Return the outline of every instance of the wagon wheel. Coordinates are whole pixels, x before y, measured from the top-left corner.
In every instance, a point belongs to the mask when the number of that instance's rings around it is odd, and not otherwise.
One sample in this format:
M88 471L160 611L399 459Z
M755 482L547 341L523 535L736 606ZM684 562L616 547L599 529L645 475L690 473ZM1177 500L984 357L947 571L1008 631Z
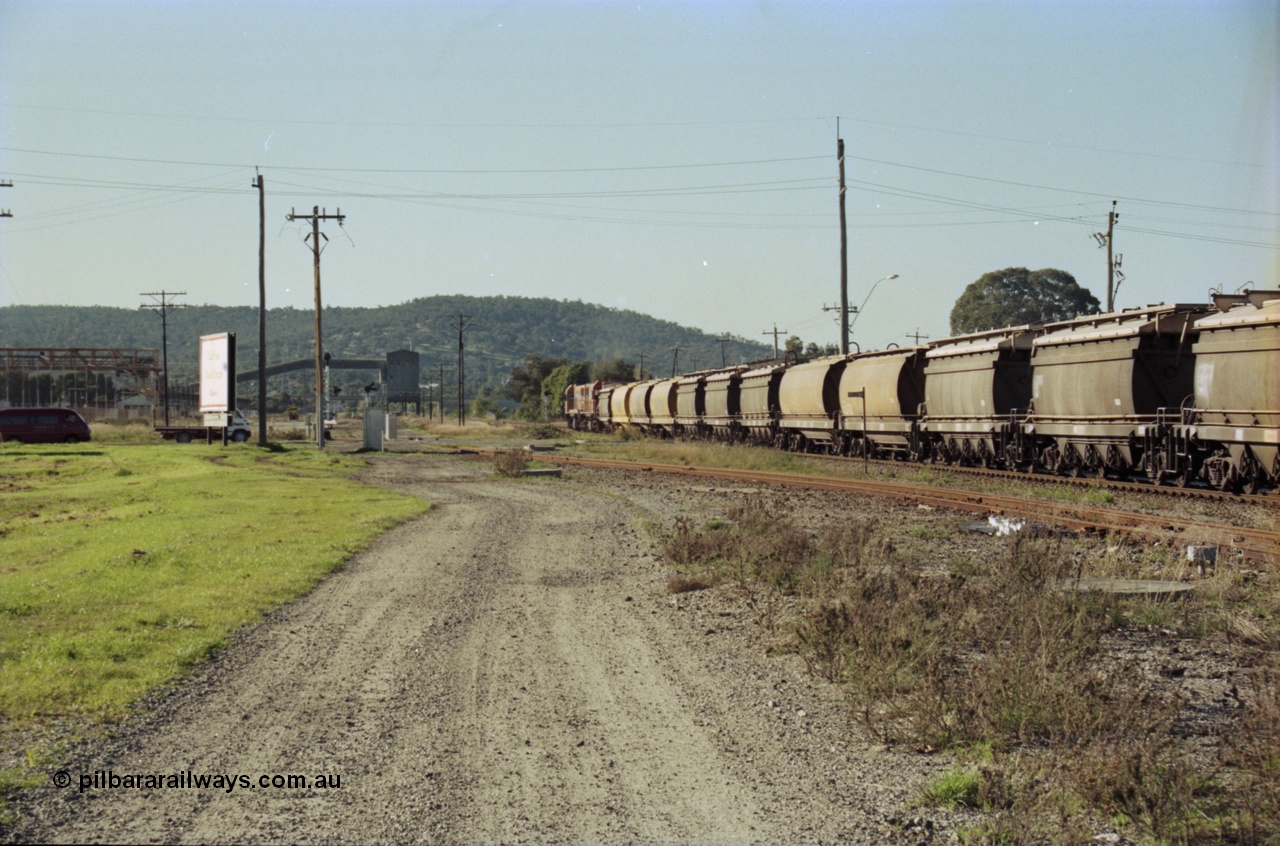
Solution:
M1117 446L1113 444L1108 446L1102 475L1105 477L1109 471L1117 479L1124 479L1127 475L1129 469Z
M1250 450L1246 448L1240 464L1239 475L1244 492L1251 495L1256 494L1261 490L1264 482L1264 474L1261 466Z
M1216 467L1220 468L1216 474L1211 469L1211 483L1221 491L1230 493L1239 492L1239 481L1236 476L1234 469L1230 464L1227 459L1223 458L1216 463ZM1215 474L1220 478L1214 479Z
M1042 466L1048 471L1055 474L1061 472L1061 455L1056 445L1050 444L1043 449L1040 456Z

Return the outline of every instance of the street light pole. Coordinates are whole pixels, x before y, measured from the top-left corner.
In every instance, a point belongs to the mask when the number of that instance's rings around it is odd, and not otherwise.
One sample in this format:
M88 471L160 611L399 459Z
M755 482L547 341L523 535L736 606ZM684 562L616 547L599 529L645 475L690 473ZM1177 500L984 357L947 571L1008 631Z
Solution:
M846 195L844 143L843 138L838 138L839 192L840 252L840 355L849 355L849 333L850 329L848 295L848 245L845 200Z
M883 277L875 282L872 286L862 304L853 310L855 312L853 320L850 324L850 330L856 322L866 305L875 289L882 282L897 279L899 275L895 273L890 275Z

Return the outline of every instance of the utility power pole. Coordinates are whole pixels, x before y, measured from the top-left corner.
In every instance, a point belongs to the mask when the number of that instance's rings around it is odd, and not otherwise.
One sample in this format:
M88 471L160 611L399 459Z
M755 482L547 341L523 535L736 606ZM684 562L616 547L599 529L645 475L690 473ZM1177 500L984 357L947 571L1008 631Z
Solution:
M922 335L917 327L915 333L907 333L906 336L913 339L915 345L919 345L920 340L924 339L927 340L930 336L926 335Z
M786 334L788 330L779 330L777 327L775 322L772 330L766 330L761 334L768 335L772 335L774 340L774 357L775 359L779 357L778 337L782 334Z
M439 400L440 422L443 424L445 420L445 410L444 371L444 364L439 366L439 384L440 388L439 395Z
M636 354L639 356L639 370L637 374L637 380L644 380L644 361L646 354L642 352Z
M720 348L722 363L722 368L727 367L724 344L729 339L726 337L717 337L716 340L719 344Z
M263 176L258 172L252 185L258 189L260 231L259 248L259 289L260 299L259 322L258 367L259 445L265 447L267 443L267 411L266 407L267 389L266 364L267 360L266 347L266 308L265 267L265 198Z
M320 258L323 247L321 239L327 242L328 238L319 229L321 220L336 220L340 227L345 219L338 208L332 216L315 205L311 215L300 215L292 211L285 217L288 222L299 219L308 220L312 223L312 232L306 238L310 240L314 259L315 339L316 421L318 449L323 449L325 440L324 427L324 402L322 332L322 314Z
M677 365L680 348L679 343L673 348L673 355L672 378L674 378L676 374Z
M1108 215L1108 225L1106 233L1094 233L1094 237L1098 242L1100 247L1105 247L1107 254L1107 287L1106 310L1109 313L1115 310L1114 298L1119 285L1116 277L1123 256L1113 254L1114 229L1119 217L1116 209L1117 201L1113 201L1112 208ZM1124 278L1123 274L1118 274L1121 282Z
M465 424L465 389L464 366L464 347L463 334L466 329L474 325L471 316L459 314L450 324L450 328L456 329L458 333L458 418L460 426Z
M141 304L140 308L157 312L162 316L162 354L164 409L164 419L167 427L170 423L168 369L167 362L167 314L169 310L184 307L180 304L174 303L170 298L180 296L185 296L186 292L170 292L163 291L140 294L153 298L154 302Z
M846 194L844 140L838 137L837 146L839 173L839 207L840 241L840 354L845 355L849 354L848 258L848 244L846 218ZM837 118L837 132L839 137L839 125Z

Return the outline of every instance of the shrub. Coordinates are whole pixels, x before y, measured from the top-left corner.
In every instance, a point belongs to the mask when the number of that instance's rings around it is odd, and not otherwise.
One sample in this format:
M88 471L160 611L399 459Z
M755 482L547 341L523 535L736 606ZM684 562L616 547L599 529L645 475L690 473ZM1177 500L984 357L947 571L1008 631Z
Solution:
M493 454L493 466L499 474L509 477L519 477L524 474L529 457L522 449L515 448L497 451Z

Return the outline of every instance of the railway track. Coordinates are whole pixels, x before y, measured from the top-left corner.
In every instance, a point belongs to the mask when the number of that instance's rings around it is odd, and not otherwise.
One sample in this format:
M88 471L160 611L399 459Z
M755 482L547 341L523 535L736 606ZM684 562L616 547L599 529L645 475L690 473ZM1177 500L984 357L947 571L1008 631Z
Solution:
M539 452L538 459L561 465L668 474L677 477L719 479L887 497L906 502L979 514L1018 517L1031 522L1072 531L1214 546L1244 559L1272 563L1280 562L1280 531L1247 528L1071 503L1063 503L894 481L841 479L810 475L590 458Z
M991 468L938 464L920 464L921 467L963 475L1001 479L1010 479L1089 488L1104 488L1112 490L1195 499L1218 500L1263 504L1280 503L1280 497L1275 490L1269 493L1245 494L1204 487L1180 487L1129 480L1120 480L1097 476L1075 477L1054 475L1041 472L1018 472ZM804 457L837 462L850 462L861 463L863 459L814 453ZM901 469L912 465L897 461L881 459L870 459L869 464L876 466Z

